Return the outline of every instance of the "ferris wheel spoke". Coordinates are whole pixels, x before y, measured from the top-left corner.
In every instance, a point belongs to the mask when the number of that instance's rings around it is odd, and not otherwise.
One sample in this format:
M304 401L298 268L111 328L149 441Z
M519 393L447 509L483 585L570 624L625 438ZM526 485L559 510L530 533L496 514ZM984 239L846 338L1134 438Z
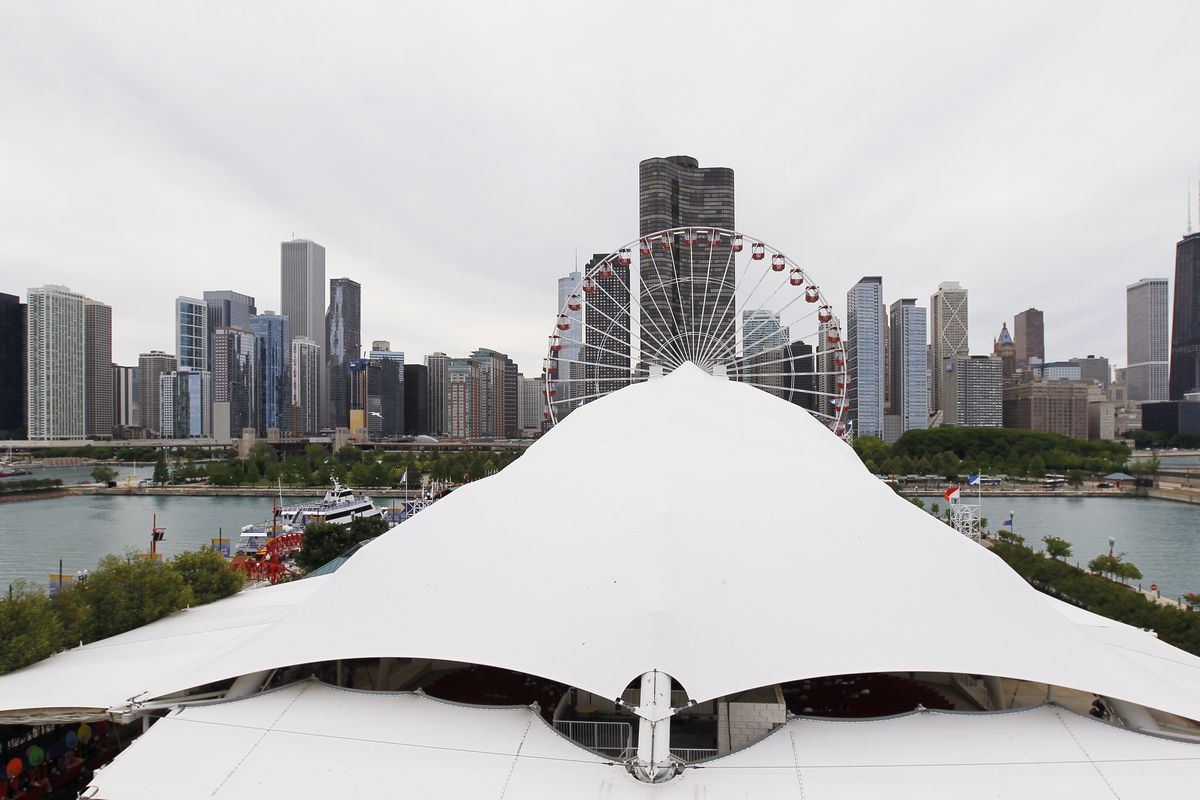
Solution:
M670 358L667 354L655 348L650 348L640 332L635 333L633 329L633 305L625 306L612 295L603 284L602 280L595 280L595 286L602 292L629 317L630 321L629 325L625 326L601 310L597 305L584 306L590 310L597 311L608 320L630 334L632 344L633 337L637 338L639 352L644 353L647 349L652 350L655 355L665 360L673 360L673 366L677 366L679 362ZM635 303L632 286L629 286L628 293L631 303ZM644 310L638 302L639 320L645 318Z
M668 282L664 280L658 266L657 260L654 255L654 246L659 242L649 241L648 251L654 271L658 280L658 288L665 292L667 290ZM675 303L670 302L671 297L664 297L671 315L673 329L678 332L681 327L675 311ZM651 299L654 303L657 309L659 308L655 294L655 287L651 287L649 291ZM686 357L684 353L679 353L681 360L686 361ZM672 257L672 264L676 263L674 257ZM682 308L680 308L680 314L682 314ZM669 340L674 337L668 337ZM665 324L665 317L663 321Z
M721 279L718 285L718 293L728 290L731 297L736 296L736 273L735 276L735 285L731 288L727 282L730 263L735 261L734 243L731 239ZM717 300L713 302L705 330L711 330L717 324L716 315L716 310L720 303L720 296ZM714 350L716 339L710 339L709 344L701 356L706 362L715 356ZM720 242L720 232L716 229L710 232L710 266L711 264L711 252ZM706 298L708 288L706 274ZM736 350L736 333L735 335L734 350ZM713 236L717 237L715 246Z
M639 310L639 319L641 327L645 327L645 320L648 316L661 339L660 344L663 348L673 338L663 326L667 326L677 330L678 326L673 306L668 302L668 308L671 312L672 322L668 323L656 296L654 287L647 288L647 283L643 280L642 269L645 256L639 255L639 296L643 292L647 292L655 308L655 313L649 314L649 310L639 297L637 301ZM646 252L650 257L651 263L659 280L658 288L663 289L665 285L653 254L654 242L644 238L639 241L639 253ZM682 354L675 353L677 363L682 363ZM634 294L631 289L630 297L632 303Z

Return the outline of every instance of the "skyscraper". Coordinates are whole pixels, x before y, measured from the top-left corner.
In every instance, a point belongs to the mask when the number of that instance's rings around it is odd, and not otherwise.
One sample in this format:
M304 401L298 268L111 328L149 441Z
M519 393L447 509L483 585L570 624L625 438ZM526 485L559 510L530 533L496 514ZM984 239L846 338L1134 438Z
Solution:
M1186 393L1200 390L1200 233L1187 235L1177 243L1176 254L1174 307L1171 338L1169 382L1169 400L1183 400Z
M27 373L26 363L27 353L27 307L18 296L0 293L0 342L5 343L0 348L0 437L23 438L25 430Z
M176 371L160 375L160 415L159 428L164 438L200 438L211 436L211 373L207 370L180 367Z
M27 403L28 437L32 439L82 439L85 434L85 307L88 299L62 285L28 289L27 330Z
M208 323L208 304L202 300L182 296L175 299L175 337L178 365L181 369L206 370L210 368L208 349L210 330Z
M846 331L850 413L856 435L883 437L884 361L882 279L878 276L862 277L847 293L847 326Z
M111 439L113 430L112 336L112 310L110 306L88 298L85 302L85 351L84 355L85 371L85 433L88 438Z
M138 423L144 430L147 436L163 435L161 425L161 376L177 371L178 366L176 356L160 351L151 351L139 355L138 368Z
M329 414L328 425L332 427L346 427L349 423L351 377L349 364L360 357L362 345L361 336L361 285L348 278L334 278L329 281L330 299L325 321L328 374Z
M930 299L930 330L932 363L930 367L932 382L931 413L943 411L950 401L945 394L944 377L946 371L953 368L952 359L969 356L968 333L968 291L957 282L942 282Z
M1016 347L1005 323L1002 323L1002 328L998 336L993 342L993 355L1001 359L1003 382L1006 387L1015 381L1016 369Z
M543 425L545 408L544 389L544 384L541 378L528 378L518 373L519 421L521 431L540 431Z
M1168 335L1168 279L1143 279L1127 287L1127 366L1126 370L1127 396L1130 401L1149 402L1168 400L1170 345Z
M1079 365L1080 369L1080 379L1096 383L1105 392L1111 382L1111 371L1108 359L1104 357L1098 357L1094 355L1089 355L1084 358L1073 358L1069 360Z
M481 383L479 397L483 404L479 417L482 427L477 435L484 437L505 438L515 436L518 430L517 409L517 369L515 364L507 355L488 348L479 348L469 357L483 366L478 376Z
M139 423L139 401L138 367L123 366L113 363L112 371L113 398L112 402L113 414L112 425L115 437L119 435L126 437L125 429L137 427Z
M485 366L483 362L469 358L454 358L449 360L447 367L447 432L450 437L468 439L481 437L484 424L483 418L485 411L483 396L485 388L482 374Z
M579 396L590 396L615 391L628 383L631 369L630 300L629 266L614 262L610 262L612 275L595 277L595 291L582 294L584 319L585 363L583 373L586 383L567 385L584 387ZM587 266L588 271L609 254L594 254ZM561 393L564 384L560 383L556 385Z
M260 435L266 435L270 429L284 430L288 428L290 421L291 394L290 389L290 328L288 318L268 310L251 318L250 325L255 337L257 378L259 397L255 417L255 425Z
M774 395L788 398L792 396L793 376L788 375L791 354L787 349L790 337L788 328L780 324L779 313L762 309L747 309L742 311L743 349L742 362L736 365L736 372L740 379Z
M436 352L425 356L425 365L428 369L429 391L429 423L431 435L437 436L448 435L450 430L448 416L449 410L449 375L450 357L442 352Z
M404 424L403 435L408 436L428 435L430 431L429 424L429 397L428 368L422 364L403 364L404 406Z
M404 352L391 350L391 342L381 340L372 342L370 362L380 368L368 373L369 379L367 405L367 429L373 438L396 438L404 434L405 395L404 378L405 373Z
M324 355L322 351L326 339L325 326L325 248L316 243L302 238L281 243L281 313L288 318L292 340L304 336L316 347L319 367L315 373L317 405L313 410L317 420L315 433L328 418L324 405Z
M1013 340L1015 351L1016 364L1023 367L1031 364L1031 359L1035 358L1045 362L1044 330L1044 312L1032 307L1017 314L1014 319Z
M927 330L926 309L917 306L915 297L896 300L891 306L889 324L891 351L889 380L892 414L898 417L898 434L914 429L924 429L928 427L927 354Z
M558 381L556 388L558 392L556 399L564 401L560 408L563 415L568 414L572 407L567 401L573 396L583 396L588 394L584 385L585 373L583 361L583 346L579 343L584 340L584 312L582 307L574 312L568 306L568 301L573 295L581 299L583 294L581 288L582 274L574 269L566 276L559 278L557 282L558 306L554 312L567 314L569 330L560 332L562 347L557 357ZM589 261L588 268L593 265Z
M948 403L944 411L944 425L979 427L1001 427L1004 419L1003 412L1004 405L1003 370L1001 359L988 355L957 357L950 362L950 368L943 375L947 392Z
M234 291L222 290L220 291L205 291L202 296L207 308L208 350L210 361L206 368L211 372L216 370L211 361L213 346L212 342L213 332L219 328L238 328L245 331L250 331L250 320L257 312L254 298ZM213 381L217 381L214 374ZM214 386L214 396L216 391Z
M213 436L219 441L229 441L234 438L241 438L245 429L257 429L259 401L259 371L257 365L257 347L256 336L249 328L221 327L212 332L212 364Z
M652 363L688 357L696 351L713 347L721 359L731 360L736 349L735 310L731 301L735 283L730 242L697 236L697 245L686 245L681 235L668 242L653 242L639 263L641 286L641 360ZM722 167L701 168L696 158L685 156L644 159L639 166L639 232L642 237L668 228L683 227L735 229L734 170ZM700 341L699 331L717 331L720 341Z
M289 428L292 434L298 436L310 436L318 434L320 429L320 399L321 385L320 376L323 370L320 346L307 336L293 336L290 349L290 378L289 383L291 395L290 420Z

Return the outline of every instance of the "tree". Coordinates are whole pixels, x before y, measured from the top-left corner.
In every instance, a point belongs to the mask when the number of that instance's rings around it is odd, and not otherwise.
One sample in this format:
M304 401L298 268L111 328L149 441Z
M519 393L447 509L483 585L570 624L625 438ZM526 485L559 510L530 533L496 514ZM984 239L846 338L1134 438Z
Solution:
M155 465L153 475L153 482L157 484L161 487L167 483L170 478L165 451L160 450Z
M1078 488L1082 486L1084 482L1084 476L1082 470L1074 469L1068 472L1067 479L1068 484L1073 487Z
M1048 535L1042 538L1046 546L1046 551L1052 558L1060 560L1071 556L1071 543L1061 538Z
M91 471L91 475L96 482L101 483L110 484L114 482L117 474L112 467L105 465L97 465Z
M348 442L337 450L334 457L336 461L348 467L362 462L362 452L351 443Z
M302 547L295 557L296 564L303 570L307 572L326 564L352 546L358 541L350 527L332 523L311 523L305 527Z
M234 594L243 587L243 578L231 568L218 551L208 548L181 553L171 560L170 566L179 573L187 587L191 590L194 604L204 604Z
M0 675L44 659L59 649L63 640L63 625L55 613L50 599L41 592L19 580L14 584L10 595L0 598Z
M99 567L88 575L88 579L66 591L72 602L82 602L88 607L74 636L87 642L105 638L147 624L190 604L193 597L181 574L159 560L147 558L145 554L131 551L122 556L110 555L101 560Z

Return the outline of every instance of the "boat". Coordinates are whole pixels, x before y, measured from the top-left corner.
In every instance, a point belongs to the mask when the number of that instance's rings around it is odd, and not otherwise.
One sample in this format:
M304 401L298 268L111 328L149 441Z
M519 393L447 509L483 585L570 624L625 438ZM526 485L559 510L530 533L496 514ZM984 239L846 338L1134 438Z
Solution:
M355 519L382 516L384 512L367 496L356 496L353 489L343 486L335 479L332 486L319 501L287 506L283 505L282 490L274 507L272 520L265 523L244 526L241 531L242 535L237 544L236 551L241 552L255 551L264 546L267 540L281 534L302 532L307 525L315 522L346 525Z
M12 450L9 448L3 460L0 460L0 478L5 478L32 474L30 470L24 469L14 464L12 460Z

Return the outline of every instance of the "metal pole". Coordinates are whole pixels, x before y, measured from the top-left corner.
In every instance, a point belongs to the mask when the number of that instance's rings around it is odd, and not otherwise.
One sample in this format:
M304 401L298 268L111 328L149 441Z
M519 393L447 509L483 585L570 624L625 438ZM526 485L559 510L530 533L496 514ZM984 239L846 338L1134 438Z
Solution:
M63 561L60 557L59 561L58 580L58 591L61 592L63 584Z

